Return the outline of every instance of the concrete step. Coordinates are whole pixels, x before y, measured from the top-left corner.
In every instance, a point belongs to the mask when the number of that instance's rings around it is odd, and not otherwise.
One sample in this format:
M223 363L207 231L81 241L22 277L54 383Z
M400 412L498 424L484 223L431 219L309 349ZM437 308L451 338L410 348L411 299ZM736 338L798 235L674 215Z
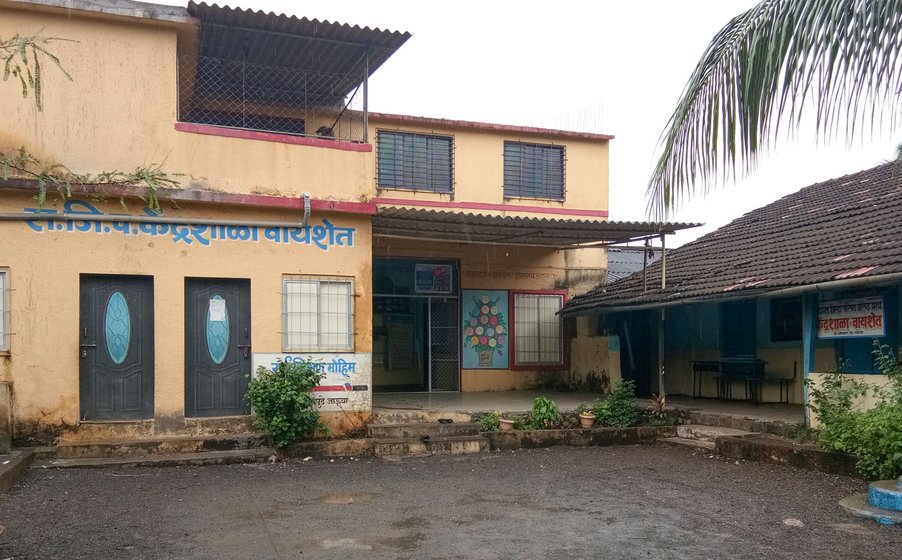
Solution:
M480 436L441 436L424 441L419 438L394 438L378 439L374 441L374 453L377 457L430 455L443 454L462 454L484 452L488 451L490 446L489 440Z
M56 447L54 458L59 459L116 458L138 458L159 455L177 455L189 453L259 449L269 445L269 435L260 433L246 433L231 435L203 436L190 435L186 436L166 436L154 438L130 440L98 440L88 441L78 440L62 441Z
M752 435L753 432L730 428L711 426L691 424L678 426L676 429L678 437L687 439L707 441L714 443L717 437L738 436L745 436Z
M371 424L379 425L384 424L403 424L426 423L434 423L441 419L449 419L456 423L470 423L473 419L471 413L467 412L413 409L398 409L380 408L376 407L373 412L373 418Z
M780 420L745 417L746 416L705 412L691 409L688 413L690 423L703 425L737 429L755 433L768 433L773 435L784 436L788 433L792 433L804 427L804 423L801 417L795 422Z
M158 455L139 457L107 457L39 460L32 463L31 468L92 468L115 467L160 467L246 463L256 463L265 462L277 454L273 448L261 447L260 448Z
M13 449L4 454L0 454L0 496L11 489L18 479L22 477L35 458L35 453L32 447L22 449Z
M679 437L671 437L669 438L658 438L655 442L668 446L690 448L696 450L701 450L707 452L715 452L715 443L711 441L698 440Z
M431 422L429 423L383 424L371 424L368 428L370 437L381 439L414 438L419 438L424 435L436 437L466 435L475 436L479 434L479 424L472 422L461 422L447 423Z

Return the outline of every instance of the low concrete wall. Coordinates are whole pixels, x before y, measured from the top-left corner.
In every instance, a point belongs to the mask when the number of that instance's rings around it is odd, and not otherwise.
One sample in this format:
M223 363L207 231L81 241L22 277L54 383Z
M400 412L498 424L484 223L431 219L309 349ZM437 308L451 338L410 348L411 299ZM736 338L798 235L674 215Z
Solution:
M371 438L352 439L319 440L294 443L278 451L282 458L329 457L339 457L372 455L375 441Z
M0 495L8 492L18 480L24 475L35 456L34 450L30 449L21 449L13 452L9 455L2 456L0 462Z
M627 445L654 442L657 438L666 437L674 437L676 433L676 426L662 427L604 428L578 429L530 430L516 430L509 432L489 432L482 434L490 440L492 450L514 450L522 448L543 448L560 445L579 446L596 446Z
M716 441L716 453L728 459L736 459L782 465L843 476L860 477L855 468L857 456L849 454L824 450L811 444L799 444L784 440L762 436L746 436L744 437L719 437Z

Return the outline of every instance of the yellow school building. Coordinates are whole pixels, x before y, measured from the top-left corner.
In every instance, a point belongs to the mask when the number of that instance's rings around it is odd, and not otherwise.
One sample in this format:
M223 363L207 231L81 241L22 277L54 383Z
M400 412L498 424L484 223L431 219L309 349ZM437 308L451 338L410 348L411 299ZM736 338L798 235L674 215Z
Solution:
M498 391L535 387L552 380L578 382L610 357L606 338L576 338L579 321L565 322L557 315L569 298L598 284L606 275L606 246L670 234L682 225L610 221L608 214L609 135L378 113L368 106L369 77L409 39L410 34L197 3L178 8L123 0L0 0L0 37L37 35L60 39L49 44L71 81L51 61L42 61L41 108L12 81L0 83L0 153L7 160L26 153L33 163L13 166L0 183L0 429L21 445L75 439L247 431L251 412L243 396L252 372L280 360L310 360L326 375L315 394L324 419L338 432L371 412L373 392ZM101 172L158 169L174 185L122 184ZM71 185L43 184L38 167L59 164L78 176Z

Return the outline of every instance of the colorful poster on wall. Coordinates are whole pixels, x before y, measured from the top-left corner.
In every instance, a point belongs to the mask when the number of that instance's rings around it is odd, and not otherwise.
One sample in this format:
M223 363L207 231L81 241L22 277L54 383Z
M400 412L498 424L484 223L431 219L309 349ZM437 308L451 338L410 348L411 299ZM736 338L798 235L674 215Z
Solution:
M884 304L882 296L875 297L824 301L819 303L818 324L818 338L830 338L879 337L885 336L884 319Z
M508 292L504 290L463 290L462 306L463 320L462 334L463 338L463 355L462 364L464 369L507 369L509 365L508 347L509 335L508 308Z

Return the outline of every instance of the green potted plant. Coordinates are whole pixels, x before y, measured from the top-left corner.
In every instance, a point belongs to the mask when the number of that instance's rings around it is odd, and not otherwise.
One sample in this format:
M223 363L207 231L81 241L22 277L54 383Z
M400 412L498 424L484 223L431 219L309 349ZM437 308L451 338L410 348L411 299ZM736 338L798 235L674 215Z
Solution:
M577 411L579 415L579 420L581 428L585 429L592 428L595 424L596 420L596 416L589 405L583 404L578 407Z

